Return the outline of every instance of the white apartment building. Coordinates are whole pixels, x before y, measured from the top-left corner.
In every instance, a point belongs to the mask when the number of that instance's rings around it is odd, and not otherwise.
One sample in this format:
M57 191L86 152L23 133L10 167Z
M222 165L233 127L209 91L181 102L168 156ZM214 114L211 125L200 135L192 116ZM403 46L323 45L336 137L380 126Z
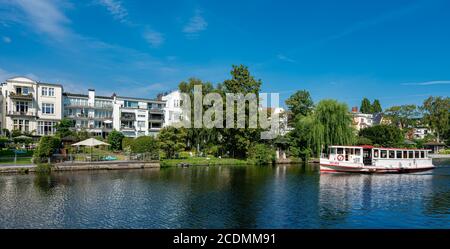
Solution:
M104 96L97 96L94 89L89 89L87 95L83 94L64 93L64 116L74 120L76 130L85 130L94 135L105 137L114 129L122 132L125 136L132 137L136 137L146 135L156 135L162 127L164 120L164 110L165 102L160 100L141 98L125 97L114 94L110 97Z
M359 131L365 128L373 126L374 122L374 118L373 114L367 114L359 112L357 107L353 107L351 113L353 121L353 124L357 131Z
M135 137L145 135L157 135L160 130L163 126L164 120L164 113L165 101L152 99L137 98L117 96L113 95L114 102L113 115L113 126L116 130L120 130L125 136Z
M54 133L57 122L61 120L63 111L62 108L62 95L63 89L62 85L39 82L33 80L26 77L12 77L1 84L1 106L0 117L1 127L10 130L18 130L35 135L50 135Z
M63 85L38 82L26 77L14 77L7 80L0 85L0 128L10 130L17 130L37 136L54 134L56 124L64 117L74 121L74 129L78 131L84 130L96 136L106 137L113 129L120 131L126 136L133 137L145 135L156 135L163 126L165 116L164 112L165 104L163 100L117 96L116 94L109 96L98 96L94 89L89 89L87 94L83 94L63 92Z
M162 96L162 100L165 101L166 105L164 109L165 114L164 125L165 126L170 126L174 124L175 123L179 122L184 118L183 116L182 107L181 109L182 102L181 95L179 90L176 90L164 96Z

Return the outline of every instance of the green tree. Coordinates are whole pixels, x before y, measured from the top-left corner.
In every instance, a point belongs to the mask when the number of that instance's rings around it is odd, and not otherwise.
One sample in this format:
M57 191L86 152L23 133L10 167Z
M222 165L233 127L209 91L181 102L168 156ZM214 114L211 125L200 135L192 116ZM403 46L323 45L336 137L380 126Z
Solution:
M218 136L218 132L215 128L210 129L203 127L202 128L188 129L187 132L187 145L192 148L199 149L197 150L201 151L208 148L212 144L217 143ZM191 117L188 117L191 123L191 127L194 127L194 86L202 86L202 97L209 93L217 91L210 82L204 82L199 79L195 78L190 78L187 82L185 81L181 82L178 87L181 93L184 93L188 94L191 100ZM202 111L205 112L208 107L204 105Z
M222 139L221 141L225 151L229 153L232 157L241 158L245 158L247 154L250 145L259 141L260 135L260 129L256 128L249 128L248 121L246 121L245 128L236 129L238 128L231 129L225 128L220 130ZM218 85L218 88L224 98L225 93L239 93L245 95L249 93L254 93L258 99L262 82L258 78L258 80L253 77L247 67L242 65L239 66L233 65L231 72L231 79L227 79L223 83ZM237 108L245 108L245 119L249 120L249 106L247 103L243 106L235 106L234 114L235 112L234 120L235 126L237 122Z
M175 128L170 126L162 129L158 135L159 147L164 153L166 158L175 158L176 154L184 150L186 146L187 133L185 128Z
M120 132L113 129L114 130L110 133L109 134L107 138L112 150L122 150L122 141L124 137L124 135Z
M56 130L55 135L56 135L61 138L68 136L73 134L72 130L70 129L74 127L74 124L75 126L74 120L66 119L68 118L63 118L55 127Z
M310 115L308 116L302 117L297 120L294 126L294 130L287 135L289 143L291 154L295 157L302 158L305 162L309 157L320 154L322 147L324 143L324 127L314 115Z
M309 92L305 90L301 90L296 92L288 98L285 102L289 109L292 113L294 117L296 117L300 115L302 116L306 116L310 114L313 108L314 104Z
M369 114L373 113L372 106L369 99L365 98L364 97L361 103L360 110L361 113Z
M380 113L382 112L382 108L379 100L377 99L375 99L372 104L372 113Z
M46 161L47 158L49 158L60 148L61 142L59 138L54 136L45 136L41 137L32 157L39 162Z
M378 125L362 129L359 133L360 137L365 137L363 138L369 139L375 144L381 146L392 147L401 146L404 141L404 136L402 131L398 127L387 125Z
M318 104L315 111L315 115L319 122L323 125L324 133L324 146L333 145L349 145L355 143L355 135L354 131L352 127L352 119L348 111L348 107L345 103L341 103L335 100L328 99L320 101Z
M415 121L414 117L418 117L419 113L416 105L402 105L400 106L393 106L385 110L384 114L391 119L394 125L398 125L401 129L407 128L413 126Z
M312 156L318 157L323 149L324 149L329 145L352 145L355 141L354 131L352 127L352 120L349 114L347 105L334 100L327 99L319 102L316 107L314 112L309 116L303 117L297 121L293 131L289 135L290 150L294 155L305 158Z
M432 130L436 133L437 140L441 141L442 136L446 135L450 128L450 97L428 97L424 102L420 109L423 110L424 114L423 118L424 122L428 124Z

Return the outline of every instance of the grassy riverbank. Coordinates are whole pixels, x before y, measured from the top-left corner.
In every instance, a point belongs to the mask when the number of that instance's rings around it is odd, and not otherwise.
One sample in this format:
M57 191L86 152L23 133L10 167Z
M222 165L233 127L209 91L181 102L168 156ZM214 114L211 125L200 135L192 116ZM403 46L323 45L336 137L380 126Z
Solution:
M231 158L217 158L213 157L209 158L201 157L189 157L191 158L179 159L164 159L160 161L161 168L162 167L172 167L182 163L185 164L200 166L222 165L244 165L251 164L246 160L237 159Z

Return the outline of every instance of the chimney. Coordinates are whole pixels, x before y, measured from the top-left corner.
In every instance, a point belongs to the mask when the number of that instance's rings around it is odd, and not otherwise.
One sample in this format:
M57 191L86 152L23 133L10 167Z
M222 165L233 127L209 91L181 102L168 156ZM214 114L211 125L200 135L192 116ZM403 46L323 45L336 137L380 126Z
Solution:
M359 107L355 106L353 107L352 108L352 113L357 113L358 112L358 108Z

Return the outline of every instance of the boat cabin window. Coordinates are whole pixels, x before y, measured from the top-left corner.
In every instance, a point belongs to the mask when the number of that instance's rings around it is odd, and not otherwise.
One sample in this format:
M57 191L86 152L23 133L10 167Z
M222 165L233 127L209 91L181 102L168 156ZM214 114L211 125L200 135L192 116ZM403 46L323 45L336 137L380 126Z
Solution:
M374 158L378 158L379 156L379 150L377 149L374 150L374 155L373 156Z
M414 156L413 151L408 151L409 155L408 153L408 158L414 158Z
M381 158L387 158L387 151L385 150L381 150L380 154L381 156Z
M343 154L343 148L337 148L337 154Z
M403 158L408 158L407 153L407 151L403 151Z
M395 158L401 159L402 157L402 151L396 151L397 156L396 154L397 157Z
M415 151L415 158L420 158L420 151Z
M423 151L419 152L421 153L421 158L425 158L425 152Z
M391 159L395 158L395 151L391 150L389 152L389 158Z
M330 154L336 154L336 148L331 148L330 150Z
M355 149L355 154L356 156L360 156L361 154L361 150L359 149Z

